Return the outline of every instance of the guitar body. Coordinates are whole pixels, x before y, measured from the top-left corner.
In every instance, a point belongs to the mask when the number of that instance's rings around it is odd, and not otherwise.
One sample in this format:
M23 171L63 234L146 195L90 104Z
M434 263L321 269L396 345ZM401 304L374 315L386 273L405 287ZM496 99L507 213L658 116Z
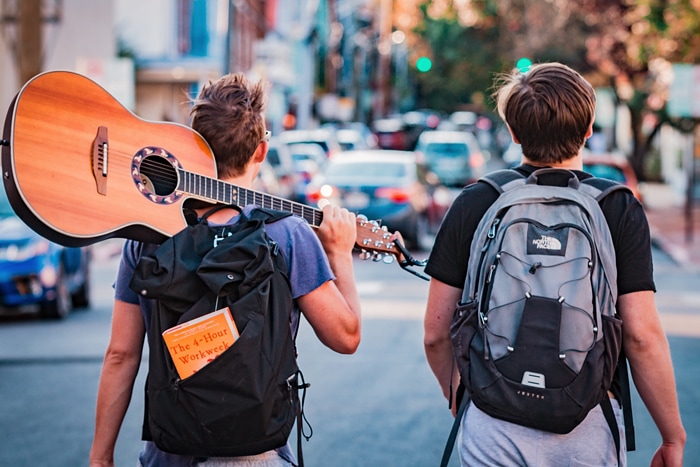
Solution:
M99 85L80 74L64 71L54 71L37 75L20 90L8 111L3 132L2 161L3 183L13 209L26 224L45 238L70 247L78 247L115 237L158 243L182 230L187 225L183 209L188 199L196 199L211 203L246 205L253 204L265 208L290 212L306 220L311 227L320 227L323 216L319 209L218 180L213 153L202 136L187 126L164 122L150 122L137 117ZM388 262L395 257L404 258L386 229L379 227L379 223L358 216L356 244L367 257Z
M173 123L145 121L133 114L96 83L76 73L55 70L36 76L21 89L9 109L5 123L3 138L10 143L2 148L3 181L12 206L21 219L44 237L67 246L83 246L111 237L121 237L149 241L159 241L178 232L186 225L181 205L189 196L178 194L174 188L179 182L178 166L206 177L216 178L216 168L212 152L205 140L191 128ZM154 158L166 162L157 165L156 172L165 169L169 178L176 178L167 184L169 193L154 188L139 165L146 155L155 154L167 156Z

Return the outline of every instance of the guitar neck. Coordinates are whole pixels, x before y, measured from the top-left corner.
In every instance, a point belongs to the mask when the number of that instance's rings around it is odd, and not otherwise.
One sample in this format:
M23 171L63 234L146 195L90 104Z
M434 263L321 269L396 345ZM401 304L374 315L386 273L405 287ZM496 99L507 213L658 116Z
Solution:
M313 227L319 227L323 218L321 210L299 203L250 189L243 188L221 180L179 169L180 176L177 190L216 202L242 206L253 204L263 208L289 212L304 219Z

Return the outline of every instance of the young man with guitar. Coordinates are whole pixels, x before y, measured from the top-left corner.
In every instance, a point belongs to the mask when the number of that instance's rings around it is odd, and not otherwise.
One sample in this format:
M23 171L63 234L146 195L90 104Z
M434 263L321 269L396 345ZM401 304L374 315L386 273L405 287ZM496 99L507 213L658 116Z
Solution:
M325 346L339 353L353 354L359 345L361 327L360 304L354 278L352 251L356 241L356 216L345 209L329 205L324 207L322 220L315 233L305 220L297 216L291 216L269 225L268 234L279 244L287 262L294 303L292 326L296 326L302 312ZM115 299L110 340L106 352L98 391L95 433L90 455L90 467L114 466L115 443L132 394L134 383L142 358L142 350L153 305L152 301L141 298L129 289L128 285L140 256L156 247L152 244L129 240L125 243L115 287ZM191 112L193 129L200 133L208 143L215 157L218 179L245 189L252 187L268 149L263 112L265 100L263 82L251 83L241 74L230 74L205 86L195 101ZM259 455L242 458L197 458L166 453L158 449L153 442L146 441L139 460L142 466L245 465L278 466L296 465L296 461L290 448L286 446ZM232 209L222 209L208 218L209 223L224 224L234 222L238 212ZM207 209L206 204L190 206L201 216Z

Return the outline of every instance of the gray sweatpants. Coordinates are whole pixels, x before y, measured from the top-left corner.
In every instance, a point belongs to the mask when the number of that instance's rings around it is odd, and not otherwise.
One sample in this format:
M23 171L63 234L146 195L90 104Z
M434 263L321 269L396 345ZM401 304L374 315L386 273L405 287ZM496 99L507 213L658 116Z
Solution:
M610 429L599 405L591 410L583 422L568 434L555 434L522 426L491 417L471 403L462 419L458 441L458 448L462 466L538 467L583 467L587 466L604 467L618 466L615 444ZM620 467L626 467L625 433L622 410L616 401L612 400L621 440Z

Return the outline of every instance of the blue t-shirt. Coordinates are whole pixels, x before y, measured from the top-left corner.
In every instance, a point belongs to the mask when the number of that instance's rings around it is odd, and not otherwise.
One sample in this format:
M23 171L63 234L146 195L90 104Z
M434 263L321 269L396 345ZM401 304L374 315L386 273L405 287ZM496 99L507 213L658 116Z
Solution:
M326 255L318 238L304 219L296 216L289 216L266 226L267 234L278 243L284 255L287 265L292 294L294 299L309 293L330 280L335 279ZM157 245L143 243L131 240L127 240L124 245L115 286L115 298L128 303L140 304L147 328L150 323L150 315L155 301L144 298L129 288L129 284L141 255L149 253L155 249ZM292 328L295 329L299 318L299 311L295 301L292 316ZM255 207L251 205L244 208L244 212L248 214ZM236 223L238 215L231 219L231 223Z
M296 330L300 317L300 312L295 299L311 292L326 282L335 278L325 253L319 239L305 220L296 216L290 216L266 225L266 230L271 239L278 243L286 261L294 304L291 323L292 330ZM128 287L140 257L156 249L158 245L144 243L131 240L127 240L124 245L115 285L115 299L133 304L139 304L147 330L150 325L150 317L155 305L155 300L144 298ZM196 459L189 456L179 456L160 451L152 442L147 442L141 457L144 467L153 467L170 466L174 467L196 465ZM294 463L292 452L287 445L277 451L282 458ZM244 206L244 213L249 214L255 206ZM229 224L236 223L238 215L231 219ZM226 465L235 465L235 458L230 458L231 462Z

